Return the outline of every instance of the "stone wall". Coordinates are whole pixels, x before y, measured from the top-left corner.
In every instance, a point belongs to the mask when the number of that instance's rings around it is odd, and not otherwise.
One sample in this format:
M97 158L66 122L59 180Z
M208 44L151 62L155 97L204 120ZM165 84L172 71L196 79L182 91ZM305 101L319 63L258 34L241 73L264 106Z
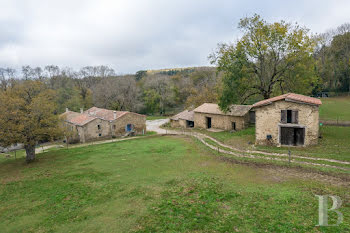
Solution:
M280 145L280 139L279 130L281 122L281 110L298 110L298 126L305 127L305 136L304 145L313 145L318 143L319 129L319 110L318 106L304 104L300 103L285 101L274 102L269 105L259 107L255 109L256 123L256 145ZM271 140L267 140L267 134L272 136Z
M187 128L187 121L182 119L179 119L179 123L180 127L185 128Z
M180 127L180 125L179 120L176 120L170 119L170 123L171 127L176 128Z
M89 141L101 138L111 138L111 128L109 121L104 120L100 119L95 119L90 122L86 124L82 127L79 127L79 134L81 138L80 141L83 142ZM82 137L81 131L85 135ZM100 125L100 130L98 126L98 125Z
M232 122L236 122L236 130L241 130L249 126L249 116L248 114L244 115L246 116L240 117L225 115L212 114L202 113L195 112L194 116L195 128L200 128L207 129L207 117L210 117L211 119L212 124L212 128L226 130L232 130Z
M112 138L112 136L121 136L125 135L126 131L126 125L131 124L134 126L133 131L138 134L146 133L146 116L138 114L132 113L126 113L126 114L113 121L109 121L97 118L88 123L83 126L76 126L76 128L71 130L76 130L81 143L98 139L103 139Z
M136 134L139 134L146 133L146 116L130 112L120 117L116 120L111 123L112 130L114 135L117 136L121 136L125 134L126 132L126 127L128 124L132 124L134 126L134 130ZM115 129L114 127L113 125L115 125Z

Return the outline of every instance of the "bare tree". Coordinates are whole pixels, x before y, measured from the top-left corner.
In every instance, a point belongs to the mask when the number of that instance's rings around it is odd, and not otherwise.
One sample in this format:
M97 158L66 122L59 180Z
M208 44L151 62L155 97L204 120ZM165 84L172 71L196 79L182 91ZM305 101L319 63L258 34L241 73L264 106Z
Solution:
M8 87L12 86L16 77L16 70L11 68L0 68L0 90L6 91Z
M120 77L106 78L102 79L93 89L93 100L95 105L99 107L107 108L116 110L129 111L139 111L143 105L140 101L140 91L138 87L134 76L118 76Z
M48 78L53 78L51 77L58 76L60 73L60 68L58 66L52 65L47 65L46 67L45 65L44 71L45 71Z

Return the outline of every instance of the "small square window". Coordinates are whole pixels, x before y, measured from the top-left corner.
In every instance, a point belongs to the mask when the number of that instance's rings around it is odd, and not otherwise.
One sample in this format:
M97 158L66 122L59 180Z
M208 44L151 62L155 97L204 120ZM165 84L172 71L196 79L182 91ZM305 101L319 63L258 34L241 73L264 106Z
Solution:
M103 136L101 135L103 134L99 134L99 137Z

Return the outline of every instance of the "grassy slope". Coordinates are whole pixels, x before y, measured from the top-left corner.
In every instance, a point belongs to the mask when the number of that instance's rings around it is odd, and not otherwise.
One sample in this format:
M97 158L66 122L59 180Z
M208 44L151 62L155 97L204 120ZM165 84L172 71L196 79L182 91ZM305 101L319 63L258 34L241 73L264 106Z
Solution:
M350 127L320 126L320 131L323 137L319 140L319 144L317 146L301 147L291 147L292 154L301 155L307 155L313 157L320 157L341 160L350 161L350 145L349 141L350 135ZM225 131L216 133L205 130L198 130L199 132L207 134L213 137L226 144L231 145L237 148L244 149L256 149L264 151L273 152L287 153L289 148L287 147L278 147L258 146L254 146L255 138L255 127L250 127L250 128L240 131L233 133Z
M350 121L350 96L346 97L342 97L326 98L322 98L322 103L323 103L320 108L320 119L327 120L337 120Z
M280 171L229 164L219 160L201 145L185 138L160 137L142 139L64 150L56 150L39 155L39 161L25 166L23 160L1 161L0 166L0 232L45 232L49 231L66 232L122 232L129 231L150 232L163 231L230 232L234 231L247 232L257 231L280 232L346 232L350 226L350 212L348 187L336 187L323 182L302 180L296 176L289 176L293 171ZM341 197L345 203L341 209L344 215L345 223L338 227L316 228L318 208L316 194L333 194Z

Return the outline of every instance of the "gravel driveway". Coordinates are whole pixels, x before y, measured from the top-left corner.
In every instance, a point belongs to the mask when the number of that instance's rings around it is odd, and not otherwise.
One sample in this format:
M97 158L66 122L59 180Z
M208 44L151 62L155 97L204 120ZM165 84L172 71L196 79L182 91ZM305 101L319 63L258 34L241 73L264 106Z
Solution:
M169 119L159 119L155 120L147 120L146 123L146 127L147 131L153 131L158 133L159 134L165 134L167 133L165 129L160 128L160 126L164 124L169 122Z

